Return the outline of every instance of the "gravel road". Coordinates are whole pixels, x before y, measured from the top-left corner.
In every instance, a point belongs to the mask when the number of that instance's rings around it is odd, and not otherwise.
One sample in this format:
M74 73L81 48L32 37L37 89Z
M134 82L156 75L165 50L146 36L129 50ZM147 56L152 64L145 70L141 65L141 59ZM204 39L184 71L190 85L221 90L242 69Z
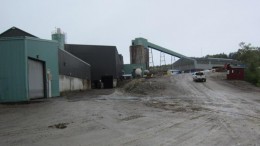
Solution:
M128 87L132 83L126 84L124 89L94 90L72 94L67 96L49 99L35 100L28 104L0 104L0 146L28 145L41 146L51 145L55 146L59 145L78 146L90 145L97 146L101 145L108 146L168 146L177 145L192 146L196 145L203 146L208 146L217 145L221 146L236 145L260 145L260 89L242 81L230 81L224 80L224 75L220 73L213 73L208 75L207 82L193 82L190 74L183 74L150 79L141 79L132 86Z

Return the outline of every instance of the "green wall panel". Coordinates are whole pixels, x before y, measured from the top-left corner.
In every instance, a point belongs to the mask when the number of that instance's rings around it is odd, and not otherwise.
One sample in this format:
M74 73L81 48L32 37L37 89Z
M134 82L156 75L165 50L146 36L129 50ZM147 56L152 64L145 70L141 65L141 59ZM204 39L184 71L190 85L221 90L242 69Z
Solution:
M58 43L55 41L42 40L42 39L27 38L26 41L27 54L28 56L29 57L40 60L45 62L46 67L46 71L49 70L50 70L52 77L52 86L51 84L52 90L52 96L59 96L59 80L58 61Z
M26 64L25 47L24 40L20 38L21 39L17 38L18 39L0 39L0 102L9 102L22 101L26 101L28 96L26 85L26 67L25 69Z
M44 61L46 70L50 70L52 75L52 96L59 96L59 82L58 59L58 43L55 41L51 41L34 38L26 37L14 37L12 38L1 38L0 41L0 102L14 102L27 101L29 100L28 95L28 57L33 58L37 60Z

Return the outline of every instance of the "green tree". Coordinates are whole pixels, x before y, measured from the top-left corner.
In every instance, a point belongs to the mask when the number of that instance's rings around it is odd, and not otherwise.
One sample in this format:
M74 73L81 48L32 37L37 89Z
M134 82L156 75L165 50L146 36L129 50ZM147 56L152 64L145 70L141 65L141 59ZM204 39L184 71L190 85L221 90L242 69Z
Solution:
M228 58L228 55L224 53L219 53L221 54L210 55L206 55L205 58Z
M260 69L259 71L260 63L260 49L259 47L255 47L251 46L251 43L247 44L243 42L242 42L239 44L240 48L233 56L232 58L243 62L245 63L247 67L245 71L245 79L250 82L258 86L260 86Z

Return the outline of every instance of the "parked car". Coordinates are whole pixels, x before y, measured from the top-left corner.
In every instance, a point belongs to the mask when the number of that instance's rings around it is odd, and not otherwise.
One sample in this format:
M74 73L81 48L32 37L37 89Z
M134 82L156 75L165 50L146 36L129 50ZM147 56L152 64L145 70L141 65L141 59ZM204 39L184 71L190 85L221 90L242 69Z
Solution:
M192 74L193 80L193 81L197 82L198 81L206 82L206 76L204 72L195 72Z

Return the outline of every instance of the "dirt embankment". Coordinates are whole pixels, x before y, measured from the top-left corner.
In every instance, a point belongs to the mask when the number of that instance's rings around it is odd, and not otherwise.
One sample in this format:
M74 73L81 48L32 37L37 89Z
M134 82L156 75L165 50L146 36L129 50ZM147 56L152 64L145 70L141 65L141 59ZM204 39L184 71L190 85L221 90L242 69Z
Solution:
M165 80L164 78L160 79L153 78L147 79L142 78L140 79L135 79L131 81L123 86L121 91L122 91L127 94L138 96L146 96L144 95L155 96L160 95L161 92L165 90L167 85L165 84Z
M178 85L178 81L182 80L182 75L181 75L176 78L171 76L165 76L156 78L144 79L145 78L140 79L136 79L132 80L123 86L121 88L119 92L123 92L124 95L135 96L141 97L140 99L142 103L146 106L150 107L157 108L173 112L195 112L207 109L197 104L194 104L193 100L185 98L184 99L180 98L178 98L184 94L186 89L184 89Z

